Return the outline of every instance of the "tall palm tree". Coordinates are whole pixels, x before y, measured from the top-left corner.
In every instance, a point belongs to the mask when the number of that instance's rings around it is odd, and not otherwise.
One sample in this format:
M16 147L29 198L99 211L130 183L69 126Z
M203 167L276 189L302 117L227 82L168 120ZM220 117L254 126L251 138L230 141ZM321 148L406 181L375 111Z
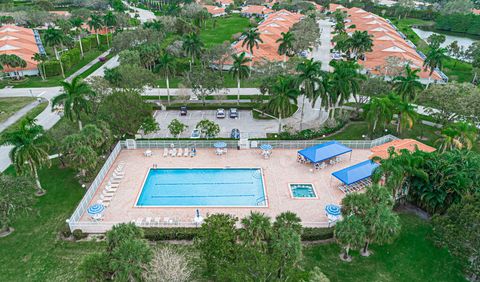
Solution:
M75 29L75 32L77 36L77 40L78 40L81 53L81 58L85 57L84 56L83 45L81 35L83 30L82 26L84 22L82 18L78 17L74 18L71 18L70 21Z
M435 142L440 143L439 150L443 152L448 150L459 149L465 148L469 150L473 147L478 136L478 130L475 125L467 122L458 122L448 126L442 130L442 137Z
M296 69L298 73L297 83L300 88L301 94L304 95L302 104L301 113L300 130L302 130L304 111L305 100L308 99L310 103L314 106L318 97L322 95L325 91L325 88L323 87L322 80L323 71L321 69L321 61L314 61L312 57L312 59L303 61L297 65Z
M289 32L281 32L282 37L276 40L276 43L280 43L278 47L278 54L283 55L283 59L284 69L286 66L286 58L287 56L291 56L294 54L293 43L295 40L294 35L292 32L288 31Z
M444 48L438 47L440 48L430 48L426 55L426 58L423 65L425 69L429 69L430 70L429 75L429 84L428 82L427 87L428 89L433 72L437 69L441 70L443 68L443 64L444 62L447 58L446 52L447 52L445 48Z
M51 47L53 47L56 59L59 61L61 69L62 77L65 78L65 75L63 65L61 58L62 57L58 54L57 47L62 46L65 38L61 31L50 27L45 31L44 36L44 38L45 44Z
M259 42L263 44L263 41L260 36L260 34L258 30L258 28L252 28L248 30L243 32L242 35L244 38L242 43L242 47L247 46L247 47L250 51L251 58L250 67L252 67L253 57L254 57L254 53L253 49L256 47L257 49L259 45Z
M396 107L398 116L397 131L400 134L402 134L402 129L407 128L411 129L418 118L418 114L416 111L416 106L413 105L403 101L399 101L395 104L397 105Z
M237 106L240 102L240 83L242 78L248 77L250 68L248 66L244 65L252 60L250 58L246 58L246 53L242 52L240 55L234 54L231 56L233 60L232 66L229 71L232 75L237 81Z
M384 124L384 128L393 118L394 111L396 106L388 97L373 97L368 104L364 105L364 111L366 119L369 123L369 127L372 133L374 133L376 129L378 124Z
M192 69L192 65L195 61L195 58L197 58L201 55L204 44L200 39L198 35L198 34L192 32L184 36L182 48L191 59L190 62L190 72Z
M393 80L394 88L399 95L401 95L403 101L407 102L408 101L415 101L417 92L424 88L423 87L419 80L418 71L419 73L420 69L412 70L408 63L405 67L405 76L399 75L401 76L396 76Z
M99 34L98 31L101 30L104 25L102 18L98 15L92 14L88 23L89 28L95 31L97 41L97 45L100 46Z
M117 19L115 15L111 12L113 11L109 11L108 13L103 16L103 21L105 25L107 28L107 44L109 48L110 46L109 41L110 31L114 28L117 23Z
M349 61L333 61L329 64L334 67L334 71L331 75L332 91L331 89L332 102L335 103L334 108L348 101L353 94L356 103L358 102L357 95L355 95L359 92L360 86L360 81L366 79L363 75L358 72L360 67L357 62ZM329 117L333 119L333 116Z
M0 142L1 145L12 145L13 147L9 154L17 173L30 175L35 178L37 187L36 195L40 196L46 193L45 192L41 185L38 174L38 169L50 165L48 150L49 146L49 141L45 135L45 132L42 126L38 125L34 119L26 118L21 121L20 127L16 130L11 132L6 132Z
M43 80L47 79L46 78L46 76L44 64L46 60L47 59L45 55L37 53L35 53L32 58L33 60L37 62L37 67L39 72L42 79Z
M6 59L4 59L4 63L3 64L8 66L13 69L14 69L14 74L15 74L17 79L20 79L20 74L19 70L16 69L21 68L25 68L27 65L26 61L24 60L20 57L16 55L12 54L13 55L7 55Z
M354 56L355 61L366 53L372 51L373 43L373 39L372 41L373 36L366 31L355 31L352 35L348 41L348 45L351 52Z
M159 58L157 67L161 73L165 76L167 89L167 94L168 104L170 104L170 98L169 79L170 75L172 75L175 71L176 62L174 57L170 55L166 52L165 52Z
M281 132L282 121L282 117L286 116L292 112L296 103L299 92L295 86L295 81L290 77L281 75L283 76L279 76L274 84L271 88L272 95L270 99L267 104L267 110L274 115L278 117L279 125L278 132Z
M82 130L81 113L83 112L88 114L90 111L90 101L89 99L93 93L88 84L82 81L78 76L73 79L71 83L66 82L62 80L61 84L63 88L63 93L55 97L52 101L52 107L63 103L65 115L72 121L75 119L77 120L79 126L79 130Z

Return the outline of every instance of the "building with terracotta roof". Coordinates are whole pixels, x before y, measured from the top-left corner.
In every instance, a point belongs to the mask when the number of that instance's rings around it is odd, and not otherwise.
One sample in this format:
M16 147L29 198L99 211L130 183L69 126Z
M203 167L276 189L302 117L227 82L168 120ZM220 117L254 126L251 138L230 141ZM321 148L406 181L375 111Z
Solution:
M358 61L363 67L365 73L390 78L388 74L388 68L398 67L402 70L404 65L409 64L411 68L421 70L418 74L421 82L425 83L432 82L444 82L449 79L439 70L435 70L430 76L430 71L423 67L425 56L421 51L417 50L416 46L411 42L388 20L359 8L354 8L348 9L340 5L330 4L329 11L334 11L338 9L345 11L348 15L346 19L347 33L351 34L355 31L366 31L373 36L373 44L372 51L367 53ZM399 66L388 66L391 57L395 57L395 60Z
M49 11L49 13L54 15L67 18L71 17L71 13L68 11Z
M265 60L270 61L282 61L284 57L278 54L278 49L279 43L275 42L282 36L281 32L288 32L292 26L303 18L303 15L285 10L281 10L267 15L266 19L259 24L257 28L263 43L259 42L258 47L253 47L253 57L247 45L242 47L243 38L232 44L232 48L237 53L245 52L248 57L252 58L253 62L261 62Z
M436 149L432 147L413 139L399 139L371 148L372 156L371 154L370 158L378 157L384 159L389 158L389 150L392 146L397 154L401 150L405 149L411 152L413 152L418 149L419 150L430 153L436 151Z
M480 9L472 9L471 12L476 15L480 15Z
M24 60L28 65L24 68L15 68L13 69L7 66L4 66L3 72L10 76L27 76L38 75L38 69L37 67L38 63L31 58L37 53L44 54L45 52L40 37L36 31L26 28L13 25L5 25L0 27L0 54L16 55Z
M230 5L231 4L233 4L233 0L215 0L215 3L217 3L221 5L221 6L225 8L226 7Z
M224 7L220 7L211 5L203 5L212 16L213 17L218 17L226 15L225 9Z
M275 11L271 9L264 6L258 5L250 5L242 7L241 14L242 16L249 17L266 17L266 15L267 15L274 12Z

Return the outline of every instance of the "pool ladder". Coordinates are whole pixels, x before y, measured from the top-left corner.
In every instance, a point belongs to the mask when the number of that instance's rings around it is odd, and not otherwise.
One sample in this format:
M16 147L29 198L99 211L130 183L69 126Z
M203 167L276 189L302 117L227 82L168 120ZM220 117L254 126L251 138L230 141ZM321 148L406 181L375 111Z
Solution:
M266 203L266 199L265 196L263 196L256 199L256 206L260 206L262 203Z

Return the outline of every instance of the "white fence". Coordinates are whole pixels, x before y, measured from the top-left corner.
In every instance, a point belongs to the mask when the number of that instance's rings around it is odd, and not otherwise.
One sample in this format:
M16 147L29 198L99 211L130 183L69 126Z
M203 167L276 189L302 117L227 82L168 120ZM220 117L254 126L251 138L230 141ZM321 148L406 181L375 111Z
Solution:
M79 229L87 233L103 233L110 229L114 225L122 222L98 222L80 221L80 219L87 209L89 204L106 175L120 152L126 145L126 141L120 141L115 147L81 201L68 221L69 226L71 231ZM168 148L173 144L176 148L194 146L198 148L212 148L214 143L218 142L218 140L136 140L136 149L157 148ZM258 146L264 143L269 144L278 149L299 149L327 142L329 140L256 140ZM367 149L398 139L398 138L392 135L388 135L372 140L345 140L339 142L354 149ZM174 224L156 223L144 223L136 224L142 227L173 227L177 226L188 227L193 227L196 225L191 222L175 222ZM303 222L304 225L310 227L324 227L329 224L326 222ZM238 144L238 140L224 140L228 147L232 148L236 148Z
M72 215L68 221L69 226L71 231L78 229L82 229L83 231L83 226L79 226L79 222L81 217L85 212L88 207L88 205L95 194L98 188L102 182L121 150L122 148L120 141L114 148L110 155L99 172L97 176L90 186L86 193ZM110 228L112 225L110 223ZM82 221L82 225L84 224Z

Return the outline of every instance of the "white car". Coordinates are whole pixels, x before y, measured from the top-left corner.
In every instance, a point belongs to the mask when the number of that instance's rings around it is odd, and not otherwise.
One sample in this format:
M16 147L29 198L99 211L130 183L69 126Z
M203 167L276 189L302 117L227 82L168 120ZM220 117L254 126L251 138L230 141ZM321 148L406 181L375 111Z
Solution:
M225 118L226 114L225 115L225 110L223 109L217 109L216 116L218 118Z
M190 138L193 139L199 139L201 137L201 133L199 129L194 129L191 134Z

